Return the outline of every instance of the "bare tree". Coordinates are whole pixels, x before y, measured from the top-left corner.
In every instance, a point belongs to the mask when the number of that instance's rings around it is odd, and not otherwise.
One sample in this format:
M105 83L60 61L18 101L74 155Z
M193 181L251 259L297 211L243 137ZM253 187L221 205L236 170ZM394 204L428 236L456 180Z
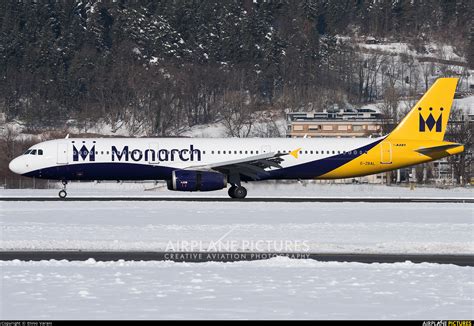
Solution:
M454 173L454 176L458 184L464 185L470 182L473 170L472 167L473 162L472 151L472 140L474 132L474 124L472 120L470 120L463 110L457 107L453 106L450 117L446 133L446 140L458 143L463 144L465 149L463 153L453 156L448 157L448 161L451 165Z
M263 111L256 117L260 123L253 126L252 136L268 138L271 137L284 137L286 133L286 122L284 122L282 111ZM278 122L282 122L283 120L283 124Z
M378 104L378 108L383 115L382 128L382 133L385 134L390 133L398 121L398 115L399 95L395 87L389 86L385 90L383 99L383 103Z
M9 160L13 159L13 158L17 153L15 150L15 141L18 136L18 134L11 125L6 125L5 130L2 136L2 140L3 140L5 146L4 155Z
M425 85L425 91L427 91L429 87L430 81L430 77L434 74L435 68L435 64L432 62L422 62L424 63L420 63L421 67L421 71L423 76L423 80Z
M248 92L240 91L234 91L223 94L223 106L221 110L222 121L226 129L227 135L231 137L239 137L244 138L249 136L254 123L252 116L252 100Z

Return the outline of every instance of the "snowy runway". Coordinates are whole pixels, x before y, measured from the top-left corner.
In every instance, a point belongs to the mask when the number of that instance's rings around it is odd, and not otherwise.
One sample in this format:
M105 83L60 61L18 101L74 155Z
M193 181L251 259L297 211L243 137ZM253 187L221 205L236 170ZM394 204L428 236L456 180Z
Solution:
M0 221L0 250L7 250L138 250L159 251L170 250L181 251L208 250L210 245L218 243L221 250L228 251L256 250L283 251L286 242L295 246L293 251L336 252L451 254L474 254L474 218L472 204L439 204L427 203L409 204L387 203L256 203L234 202L219 203L207 202L119 202L3 202ZM264 243L264 247L257 248L258 243Z

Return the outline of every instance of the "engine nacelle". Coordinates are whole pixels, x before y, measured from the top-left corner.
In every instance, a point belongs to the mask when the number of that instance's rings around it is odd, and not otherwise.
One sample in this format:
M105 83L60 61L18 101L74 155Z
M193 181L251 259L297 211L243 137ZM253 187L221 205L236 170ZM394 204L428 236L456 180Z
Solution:
M227 187L227 177L223 174L216 172L201 171L185 170L176 170L172 172L172 179L168 183L168 189L178 191L210 191L219 190Z

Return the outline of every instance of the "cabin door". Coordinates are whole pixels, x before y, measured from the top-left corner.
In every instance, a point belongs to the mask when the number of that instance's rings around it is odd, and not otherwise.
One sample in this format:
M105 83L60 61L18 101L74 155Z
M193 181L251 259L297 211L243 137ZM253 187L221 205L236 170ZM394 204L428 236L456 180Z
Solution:
M391 164L392 162L392 147L391 143L386 141L382 141L381 146L381 164Z
M66 142L61 142L57 144L57 164L68 164L68 143Z

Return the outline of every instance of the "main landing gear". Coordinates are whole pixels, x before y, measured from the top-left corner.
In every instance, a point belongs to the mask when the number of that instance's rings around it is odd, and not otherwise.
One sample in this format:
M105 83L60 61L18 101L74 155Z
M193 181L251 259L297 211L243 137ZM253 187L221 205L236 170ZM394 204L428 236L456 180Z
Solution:
M231 186L228 191L228 195L232 198L237 199L242 199L246 197L247 193L247 189L241 186L241 181L240 174L235 171L232 171L229 175L228 181L231 185Z
M228 193L231 198L240 199L242 199L246 197L247 193L247 191L245 187L233 185L229 188Z
M61 199L62 199L66 198L67 195L66 188L68 181L66 180L62 180L63 189L59 191L59 194L58 194Z

